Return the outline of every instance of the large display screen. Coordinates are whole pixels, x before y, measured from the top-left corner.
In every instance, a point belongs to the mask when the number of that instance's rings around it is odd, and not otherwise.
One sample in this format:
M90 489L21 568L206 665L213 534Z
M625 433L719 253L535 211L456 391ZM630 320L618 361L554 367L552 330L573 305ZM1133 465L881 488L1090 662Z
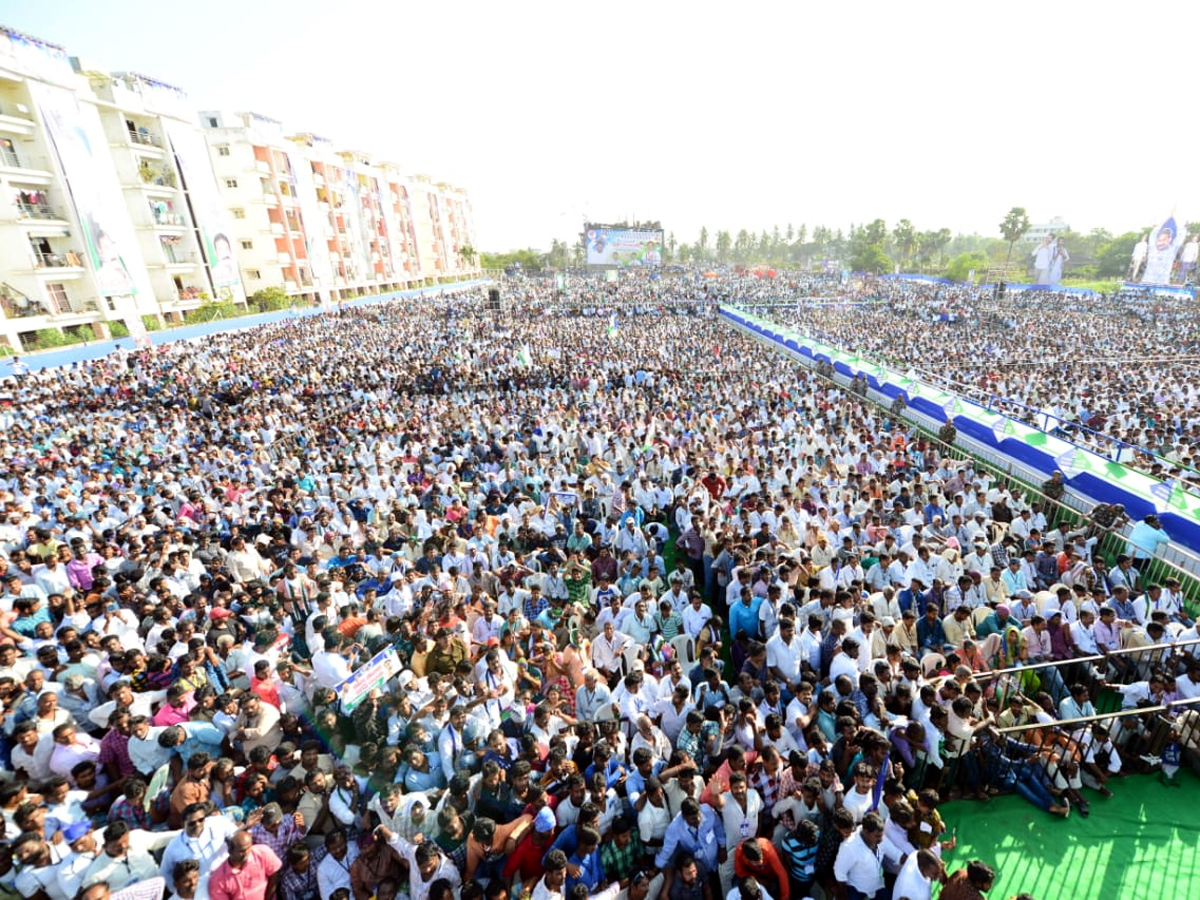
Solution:
M592 265L631 267L660 266L662 262L663 232L618 228L596 225L587 225L586 232L587 264Z

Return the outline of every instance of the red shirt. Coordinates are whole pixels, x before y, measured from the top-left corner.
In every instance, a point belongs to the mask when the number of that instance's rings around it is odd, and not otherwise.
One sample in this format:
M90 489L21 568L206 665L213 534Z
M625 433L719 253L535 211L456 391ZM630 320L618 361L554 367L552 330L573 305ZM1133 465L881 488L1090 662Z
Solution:
M552 833L544 846L534 845L533 838L536 832L531 830L517 846L506 862L503 873L505 879L511 881L515 874L519 874L521 884L535 884L546 873L542 863L543 857L553 843L555 835Z
M270 848L263 845L253 845L249 850L245 861L241 869L235 872L227 859L213 871L209 883L209 900L266 900L266 890L270 877L280 870L282 865L277 855Z

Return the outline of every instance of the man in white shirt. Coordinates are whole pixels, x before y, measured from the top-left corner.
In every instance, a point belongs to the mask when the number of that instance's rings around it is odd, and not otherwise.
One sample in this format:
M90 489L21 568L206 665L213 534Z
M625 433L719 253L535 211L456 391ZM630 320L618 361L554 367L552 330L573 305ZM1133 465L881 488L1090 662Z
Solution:
M883 867L885 859L899 864L901 854L884 838L884 822L877 813L869 812L864 816L858 831L839 846L834 866L834 877L837 882L854 890L850 896L864 900L874 900L884 888Z
M905 861L900 870L893 888L893 897L908 900L930 900L933 883L943 881L945 873L944 865L941 859L933 850L924 849L910 855Z
M171 879L175 865L185 859L196 859L200 864L200 881L197 892L206 897L210 873L228 857L227 839L239 829L232 819L220 814L206 815L204 803L196 802L185 807L182 812L183 830L164 848L160 870L164 878Z
M1079 619L1070 625L1069 633L1078 655L1085 656L1099 655L1099 649L1092 630L1095 618L1090 610L1084 610L1079 613Z
M611 694L607 685L603 683L599 672L594 668L587 668L584 673L584 684L576 691L576 714L581 721L595 721L601 710L611 709L612 701Z
M70 866L76 855L65 841L58 844L53 844L45 840L41 834L27 833L16 838L11 845L13 861L18 870L15 880L15 887L19 896L32 898L41 893L51 900L74 900L68 897L63 889L60 873L64 867Z
M327 629L325 637L326 645L324 650L314 654L312 659L313 679L317 687L336 688L352 673L351 662L339 652L341 648L343 640L334 630Z
M603 633L596 638L592 645L592 665L603 674L610 682L620 670L619 659L625 648L631 643L632 639L627 635L616 631L612 620L603 624Z
M772 675L781 681L790 692L795 692L798 687L803 663L808 659L807 650L802 639L795 634L795 622L788 617L779 621L777 634L767 642L767 663Z
M745 772L735 772L729 777L728 790L717 795L717 806L721 817L726 839L726 847L735 847L747 840L758 837L759 819L763 806L761 797L757 791L749 787ZM727 893L732 886L734 875L734 853L728 853L725 862L720 865L719 872L723 894Z
M711 608L704 602L699 592L693 594L689 602L680 609L684 631L694 639L698 639L700 633L704 626L713 614Z

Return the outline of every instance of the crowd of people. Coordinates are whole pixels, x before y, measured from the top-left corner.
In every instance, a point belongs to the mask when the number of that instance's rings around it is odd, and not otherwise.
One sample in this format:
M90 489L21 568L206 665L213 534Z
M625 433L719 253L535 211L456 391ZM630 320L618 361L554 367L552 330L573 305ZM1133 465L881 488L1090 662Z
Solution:
M1198 747L1194 720L1132 717L1082 730L1055 722L1089 716L1090 693L1114 685L1130 709L1200 695L1200 647L1178 583L1143 583L1136 556L1099 559L1095 534L1077 533L966 461L950 461L886 413L740 336L712 314L712 299L730 284L644 280L582 287L571 304L531 279L499 314L475 291L417 305L386 302L30 374L13 384L0 441L0 895L46 900L177 897L181 900L508 900L648 900L861 900L971 898L990 890L995 872L978 859L950 873L941 855L957 846L937 810L944 801L1016 791L1051 816L1088 815L1090 795L1110 797L1125 772L1155 767L1171 785ZM386 675L365 692L347 686L379 663ZM1103 652L1132 645L1154 652L1096 661ZM1013 668L1052 660L1066 664L1013 675Z
M1197 485L1200 382L1196 358L1200 346L1191 297L1163 297L1137 292L1084 296L1048 291L1010 292L1000 301L992 288L892 280L845 284L828 277L825 284L805 284L806 293L845 299L845 304L795 303L769 312L798 330L947 387L1011 417L1049 431L1058 431L1104 455L1166 477L1177 467L1193 485Z

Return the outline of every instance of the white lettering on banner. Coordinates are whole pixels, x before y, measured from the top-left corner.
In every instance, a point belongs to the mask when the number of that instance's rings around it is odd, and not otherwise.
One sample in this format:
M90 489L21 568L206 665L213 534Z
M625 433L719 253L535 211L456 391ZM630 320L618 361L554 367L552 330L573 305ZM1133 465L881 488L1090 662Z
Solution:
M388 647L377 654L343 681L337 689L342 711L349 714L373 689L382 689L388 680L403 669L395 647Z

